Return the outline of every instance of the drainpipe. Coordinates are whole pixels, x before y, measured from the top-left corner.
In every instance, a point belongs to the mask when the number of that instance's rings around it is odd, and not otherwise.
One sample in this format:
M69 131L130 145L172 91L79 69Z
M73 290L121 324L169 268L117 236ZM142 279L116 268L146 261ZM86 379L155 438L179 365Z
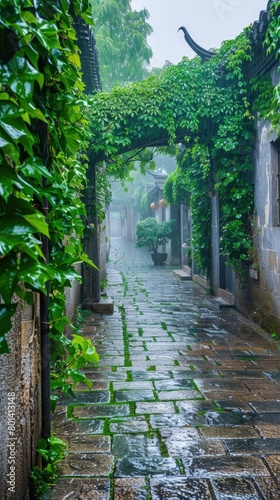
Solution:
M51 395L50 384L50 350L49 327L48 307L49 305L49 283L46 283L46 293L40 292L40 321L41 343L41 374L42 422L42 437L49 438L51 434L51 404L50 399ZM49 158L48 151L48 133L47 124L40 122L39 129L40 140L42 148L42 158L45 166L47 167ZM43 235L42 238L42 251L47 264L49 261L49 240L47 236ZM41 210L44 214L47 222L49 205L47 199L43 198ZM42 184L43 190L47 185L47 180L43 178Z
M47 286L46 294L40 293L40 318L41 340L41 374L42 408L42 437L47 438L51 436L51 412L50 395L51 397L50 388L50 343L49 334L48 311L48 283ZM48 241L44 248L46 249L48 245Z

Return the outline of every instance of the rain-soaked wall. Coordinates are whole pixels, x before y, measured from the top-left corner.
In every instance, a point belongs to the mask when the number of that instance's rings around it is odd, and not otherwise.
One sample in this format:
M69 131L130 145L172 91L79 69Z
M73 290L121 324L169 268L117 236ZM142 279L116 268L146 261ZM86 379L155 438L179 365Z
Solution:
M280 221L278 216L279 212L279 177L280 172L279 145L276 141L276 134L272 131L268 121L263 120L256 122L256 137L254 167L254 194L255 216L254 241L259 259L259 268L255 273L251 271L246 285L243 290L237 287L237 307L247 314L249 313L254 319L263 324L271 331L280 331ZM280 78L277 64L272 71L272 80L275 85Z
M11 353L0 355L0 472L0 484L1 500L11 499L16 500L29 499L28 488L30 469L35 465L36 457L36 448L41 430L41 395L40 372L40 349L38 319L39 314L38 295L35 294L34 305L22 307L19 303L17 312L13 319L13 327L7 337Z

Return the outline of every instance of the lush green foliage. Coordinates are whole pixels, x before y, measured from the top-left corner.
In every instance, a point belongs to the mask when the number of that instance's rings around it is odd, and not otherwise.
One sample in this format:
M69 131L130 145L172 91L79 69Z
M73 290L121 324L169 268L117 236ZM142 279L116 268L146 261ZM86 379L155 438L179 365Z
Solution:
M222 209L220 222L221 236L221 250L227 261L239 274L244 263L250 261L252 243L251 226L250 222L253 204L253 190L249 180L253 142L253 108L265 100L268 95L268 85L254 87L254 82L249 82L244 68L250 66L252 46L246 31L232 41L225 42L219 51L211 60L203 64L198 57L190 61L186 59L176 66L169 66L158 78L152 77L143 82L134 84L124 89L115 89L109 94L95 95L91 102L92 135L96 159L114 158L121 153L138 147L172 143L181 141L188 149L185 160L188 164L180 173L172 174L172 181L176 180L176 186L169 181L169 192L179 188L183 197L182 182L187 186L186 193L191 193L191 203L194 229L193 242L198 263L209 274L210 237L208 188L215 187L219 195ZM279 17L272 17L270 28L274 43L279 34ZM279 120L277 100L268 99L270 111ZM202 158L208 158L206 162L200 163ZM185 179L185 171L190 171ZM207 164L208 170L203 168Z
M94 32L98 48L100 69L103 90L109 90L115 86L141 80L148 75L147 67L153 52L147 43L147 38L152 32L152 27L146 22L150 15L145 8L138 12L132 10L131 4L131 0L92 0L95 27Z
M185 203L188 195L192 216L192 240L191 245L194 259L198 268L205 274L209 275L210 258L210 254L209 250L211 242L211 205L209 196L209 192L213 186L211 167L209 153L207 147L196 144L189 148L187 146L185 150L180 156L178 166L173 176L174 180L174 186L171 181L172 190L170 194L168 191L168 183L165 189L165 196L170 202L181 203Z
M57 0L53 2L25 0L15 1L2 0L1 5L0 36L1 40L0 129L0 229L2 233L0 247L0 294L4 302L0 305L1 328L0 344L2 353L7 352L8 348L4 335L11 327L11 319L17 306L14 300L32 303L34 291L49 295L49 320L52 349L53 375L58 369L53 381L54 388L65 387L62 382L72 377L75 384L77 376L74 370L86 361L97 360L93 346L82 343L75 336L71 341L64 336L64 327L71 322L65 315L65 288L81 278L73 266L82 261L91 263L83 252L80 239L83 229L81 217L86 212L79 194L84 186L86 175L86 159L80 152L88 147L87 122L84 117L86 105L80 71L79 51L75 43L76 36L69 10L69 1ZM73 0L72 5L75 13L88 21L92 19L87 0L80 2ZM47 239L50 253L49 259L43 249Z
M72 394L74 396L73 390L78 382L85 382L90 390L92 383L80 370L85 367L90 363L98 364L99 357L94 346L89 339L85 339L81 334L74 334L72 339L70 340L64 336L58 339L56 335L52 335L52 358L51 383L52 393L51 397L52 409L54 410L58 397L57 392L68 393ZM61 347L62 343L64 348L61 352Z
M280 57L280 0L275 0L271 7L271 17L265 40L265 44L267 47L267 53L268 55L275 51L278 60ZM269 119L278 132L278 135L280 135L280 82L278 82L272 90L268 102L272 104L267 108L266 113L264 113L264 117Z
M150 217L139 222L136 228L136 235L137 239L136 246L139 248L144 247L148 247L150 251L154 251L152 252L157 254L159 246L164 244L170 239L175 238L176 220L158 222L156 218Z
M55 485L57 479L59 470L58 463L67 456L67 447L65 442L53 435L49 439L41 438L38 444L37 451L43 458L46 465L41 469L35 466L31 472L30 480L31 498L40 499L46 498L46 496L49 492L49 488Z
M252 191L247 179L247 172L250 167L250 156L252 148L252 117L250 111L249 95L250 90L243 72L244 61L250 61L250 42L244 32L235 41L224 43L219 53L204 65L198 57L190 61L185 58L179 65L168 67L159 78L151 77L140 84L134 84L125 89L115 89L109 94L99 94L92 98L92 131L96 158L113 157L122 151L128 150L138 145L153 145L181 140L187 148L185 163L191 163L183 171L190 169L184 182L191 195L191 202L195 239L193 243L197 260L204 270L209 271L210 237L208 188L215 183L224 206L221 223L223 251L229 263L237 269L240 258L245 260L248 237L248 219L253 202Z

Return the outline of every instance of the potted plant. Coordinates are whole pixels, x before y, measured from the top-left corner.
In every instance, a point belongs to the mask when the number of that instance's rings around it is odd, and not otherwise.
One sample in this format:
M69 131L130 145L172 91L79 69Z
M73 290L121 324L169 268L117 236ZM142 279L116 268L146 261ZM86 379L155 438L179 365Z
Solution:
M152 252L151 256L153 260L156 265L161 265L166 261L167 257L167 253L158 252L159 247L164 244L170 239L175 238L176 220L158 222L156 218L149 217L139 222L136 228L136 234L137 238L136 247L140 248L143 247L147 247Z

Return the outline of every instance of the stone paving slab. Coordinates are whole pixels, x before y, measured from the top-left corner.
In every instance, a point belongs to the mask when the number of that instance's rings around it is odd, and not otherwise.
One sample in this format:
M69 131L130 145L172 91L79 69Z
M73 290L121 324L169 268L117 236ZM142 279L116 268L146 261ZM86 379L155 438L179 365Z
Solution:
M170 266L154 266L145 251L117 239L112 241L110 260L108 267L108 295L114 299L115 311L113 317L85 311L84 336L92 339L100 355L100 365L87 368L85 372L93 384L91 391L87 391L85 383L76 385L76 398L61 396L52 422L57 435L68 443L70 455L61 463L61 477L51 494L51 499L60 500L68 498L87 500L257 500L280 500L280 345L258 326L232 309L220 309L212 298L196 283L175 279Z
M64 499L79 500L83 499L86 500L109 500L110 496L110 481L107 479L81 479L76 478L72 479L59 479L57 485L53 488L52 493L52 500L59 500Z

